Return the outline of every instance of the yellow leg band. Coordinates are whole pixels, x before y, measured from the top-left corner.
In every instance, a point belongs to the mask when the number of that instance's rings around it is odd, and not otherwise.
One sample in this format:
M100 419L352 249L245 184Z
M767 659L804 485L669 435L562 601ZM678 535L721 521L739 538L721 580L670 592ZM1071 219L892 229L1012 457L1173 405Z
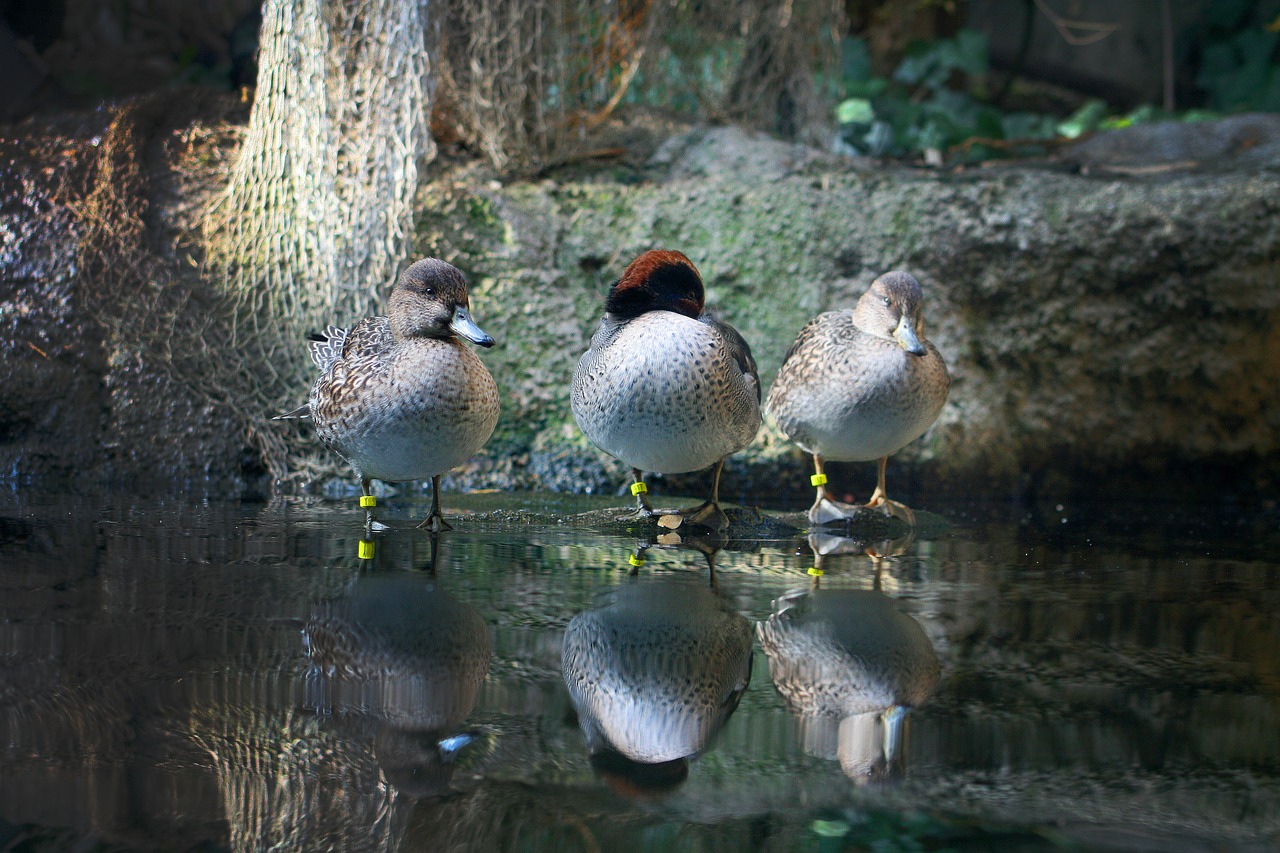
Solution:
M360 540L358 544L358 558L364 560L369 560L374 558L376 550L376 545L374 541L368 540Z
M818 487L825 485L828 481L828 480L825 474L813 474L810 478L811 485Z
M637 496L648 491L647 486L643 481L636 481L630 487L630 491L633 496Z
M807 571L808 575L816 577L821 577L826 573L822 570L816 567L810 567Z
M362 495L360 498L359 505L363 508L371 508L377 505L376 497L372 495Z
M629 556L628 561L631 566L636 567L642 567L646 561L644 557L633 554Z

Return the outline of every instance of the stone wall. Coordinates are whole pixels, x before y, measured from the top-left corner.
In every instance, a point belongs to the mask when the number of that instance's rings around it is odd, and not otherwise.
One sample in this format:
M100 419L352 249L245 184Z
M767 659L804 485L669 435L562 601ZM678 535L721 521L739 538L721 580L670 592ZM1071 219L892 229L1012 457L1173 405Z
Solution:
M1096 148L1071 160L936 170L845 160L728 128L675 134L651 157L561 168L546 178L503 184L470 163L440 170L418 195L418 255L440 255L470 276L475 317L500 343L482 354L499 384L504 405L497 433L483 453L450 477L456 486L616 492L624 470L585 441L568 412L568 379L600 317L604 292L629 261L647 248L665 246L687 252L704 274L709 307L740 329L753 347L767 389L796 331L820 311L851 305L876 275L894 268L911 270L926 288L926 331L948 361L953 380L950 399L934 429L890 460L890 490L908 501L927 495L1064 498L1071 496L1274 498L1280 479L1280 160L1262 143L1234 128L1221 151L1187 162L1110 167ZM0 309L0 484L118 482L223 493L260 493L262 470L233 400L212 400L174 378L163 353L152 352L117 322L103 326L112 295L98 292L79 266L77 221L60 188L93 155L93 127L81 137L1 138ZM807 460L768 423L754 445L731 459L723 486L727 499L767 505L792 504L807 494ZM833 466L837 490L864 499L874 482L873 465ZM158 232L174 230L170 207L194 204L162 181L152 217ZM692 473L660 485L663 492L704 490L705 475Z
M1056 163L931 172L833 158L727 128L672 138L641 171L625 167L538 182L470 186L443 179L425 188L419 226L421 253L445 256L472 276L474 312L500 343L486 358L503 391L503 418L488 455L518 483L559 488L612 489L621 472L581 438L568 412L567 380L600 315L604 291L633 257L655 245L681 249L700 267L711 307L739 328L753 347L767 389L796 331L815 313L852 304L876 275L898 267L915 273L927 292L927 333L944 354L954 379L950 399L935 428L894 458L897 482L920 491L983 488L988 494L1134 491L1207 476L1244 486L1275 487L1280 431L1280 172L1271 168L1177 168L1141 176ZM803 460L771 425L730 466L730 486L754 495L807 489ZM848 475L857 494L873 485L869 464Z

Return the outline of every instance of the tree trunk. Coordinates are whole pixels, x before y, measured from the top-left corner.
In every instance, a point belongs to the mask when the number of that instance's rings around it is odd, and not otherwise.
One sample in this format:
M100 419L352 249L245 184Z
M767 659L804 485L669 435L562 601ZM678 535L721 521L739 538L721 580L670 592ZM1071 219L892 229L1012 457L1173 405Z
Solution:
M242 370L250 387L249 414L273 472L282 477L286 467L266 419L295 405L311 379L304 335L329 323L348 324L370 313L380 286L391 283L412 237L412 205L420 168L436 153L429 132L430 73L425 38L426 3L397 0L265 0L258 83L245 142L227 190L211 208L206 222L211 270L223 277L234 307L231 347L242 355L248 372L254 363L271 365L277 375L266 381Z

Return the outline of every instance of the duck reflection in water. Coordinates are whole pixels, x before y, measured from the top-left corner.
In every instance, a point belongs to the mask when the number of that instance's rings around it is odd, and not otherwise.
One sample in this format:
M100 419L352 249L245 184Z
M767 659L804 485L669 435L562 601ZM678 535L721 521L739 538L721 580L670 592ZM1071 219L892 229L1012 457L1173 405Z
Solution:
M488 628L477 610L441 589L434 572L394 572L366 572L356 579L345 597L316 605L304 631L304 643L312 665L307 688L307 705L375 728L374 743L378 764L387 780L403 793L420 798L449 791L454 770L465 753L484 752L485 733L461 726L473 710L492 657ZM439 542L433 535L431 545L433 567Z
M629 796L650 796L668 792L687 779L689 761L705 751L736 708L750 678L752 654L751 624L714 591L699 581L660 575L632 579L610 593L608 605L576 615L567 628L562 651L563 675L597 772L616 790Z
M788 594L774 601L774 614L755 627L768 659L771 679L791 710L798 717L805 751L820 757L839 760L844 773L859 782L886 775L898 764L905 736L907 711L922 704L932 693L940 677L940 662L922 626L879 589L880 563L876 564L875 589L821 589L823 555L868 551L876 559L881 549L851 540L841 543L824 536L821 544L810 537L816 556L811 589Z

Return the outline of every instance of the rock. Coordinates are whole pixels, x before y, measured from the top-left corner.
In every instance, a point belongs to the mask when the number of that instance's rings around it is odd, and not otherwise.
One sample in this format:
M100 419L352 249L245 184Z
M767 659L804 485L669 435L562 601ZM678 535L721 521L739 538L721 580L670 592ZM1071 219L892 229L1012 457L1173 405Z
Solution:
M1062 150L1059 155L1062 160L1080 165L1117 170L1139 170L1166 167L1229 169L1252 168L1280 168L1280 114L1253 113L1231 116L1217 121L1167 122L1140 125L1094 134Z
M816 163L831 165L835 160L834 156L804 145L786 142L735 126L700 129L674 135L659 147L650 160L650 166L662 173L667 181L697 178L719 180L749 175L760 182L780 179Z
M597 322L605 289L630 259L657 245L689 254L704 275L709 307L735 324L752 345L766 389L798 329L819 311L851 305L876 275L895 267L912 271L926 288L928 335L945 355L954 381L949 401L933 430L890 460L889 492L934 493L956 489L996 497L1032 492L1146 495L1177 487L1272 488L1280 471L1280 261L1280 172L1256 168L1179 171L1144 177L1078 175L1038 163L952 173L838 162L815 155L800 169L778 166L782 144L741 133L695 131L664 146L667 174L649 181L565 178L552 185L510 183L498 191L459 188L445 177L424 189L418 254L438 254L463 268L477 284L472 297L477 316L491 316L503 343L485 358L501 386L505 409L489 456L528 453L527 473L551 455L573 457L584 491L622 482L626 472L582 439L571 419L564 385ZM808 500L807 462L768 424L755 443L726 466L724 492ZM831 485L864 496L873 486L873 465L838 466ZM664 487L695 493L706 475L687 475ZM691 164L740 164L732 169L694 168Z
M1053 162L945 172L838 159L737 130L696 130L670 141L649 167L575 166L534 181L493 183L469 166L439 173L420 193L417 254L442 256L469 274L474 314L500 342L483 356L499 383L503 408L498 430L483 454L451 475L448 486L617 493L630 473L589 444L571 420L567 380L597 323L607 287L633 257L657 245L689 253L704 275L709 308L734 323L752 345L766 390L799 328L818 312L852 304L876 275L895 267L912 271L925 287L927 332L948 361L954 385L935 428L890 459L888 492L918 507L935 496L1160 497L1175 494L1243 499L1275 489L1280 479L1280 176L1273 160L1245 160L1249 147L1207 169L1176 169L1149 175L1074 173ZM97 292L79 264L77 221L60 192L66 178L94 157L95 118L64 137L27 128L0 136L0 299L0 482L112 481L240 494L261 484L261 466L233 400L213 399L173 378L160 354L103 324L113 294ZM727 462L720 491L725 502L805 508L811 499L807 459L769 424L753 445ZM195 204L171 184L152 187L151 238L160 247L185 220L172 209ZM829 466L836 497L865 500L874 482L874 464ZM647 478L658 494L706 494L709 473ZM1207 134L1235 140L1245 116ZM180 138L167 124L153 138Z

